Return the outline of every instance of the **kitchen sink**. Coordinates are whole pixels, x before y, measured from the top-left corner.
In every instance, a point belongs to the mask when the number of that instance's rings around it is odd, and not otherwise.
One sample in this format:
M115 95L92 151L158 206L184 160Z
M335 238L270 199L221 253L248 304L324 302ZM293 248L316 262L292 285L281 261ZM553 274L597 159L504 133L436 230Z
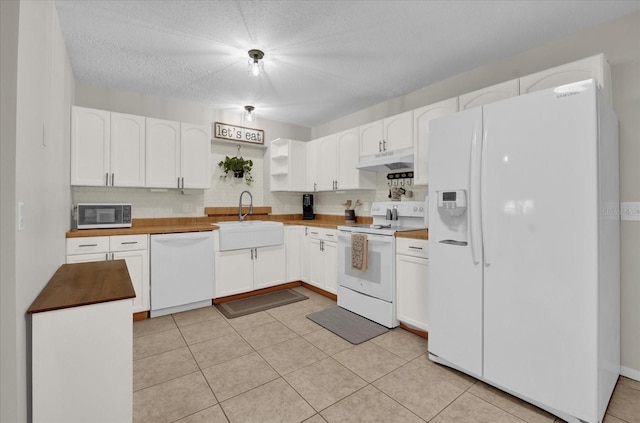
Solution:
M276 245L280 245L284 243L284 226L282 222L251 220L246 221L236 221L220 222L213 224L220 227L219 231L220 251L253 248Z

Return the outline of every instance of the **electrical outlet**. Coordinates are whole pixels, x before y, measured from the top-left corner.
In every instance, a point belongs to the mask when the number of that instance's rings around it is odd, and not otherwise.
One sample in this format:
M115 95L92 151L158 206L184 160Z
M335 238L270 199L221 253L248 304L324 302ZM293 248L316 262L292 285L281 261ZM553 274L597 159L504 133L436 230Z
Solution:
M185 213L189 213L193 211L193 204L191 203L183 203L183 212Z
M362 204L362 208L363 212L368 212L369 210L369 204L370 203L366 202Z

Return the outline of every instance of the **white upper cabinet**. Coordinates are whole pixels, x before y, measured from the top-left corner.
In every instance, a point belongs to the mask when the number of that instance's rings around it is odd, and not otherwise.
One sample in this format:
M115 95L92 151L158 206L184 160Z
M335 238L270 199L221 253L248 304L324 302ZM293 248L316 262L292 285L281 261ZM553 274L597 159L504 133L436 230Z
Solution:
M392 116L383 120L384 128L383 151L393 151L408 148L412 148L413 144L413 111L410 111Z
M210 187L210 160L211 160L209 127L205 125L196 125L165 120L146 118L146 125L147 140L146 145L146 186L152 188L184 188L205 189Z
M318 164L319 160L318 155L318 140L313 140L306 143L306 181L305 185L306 187L305 191L310 192L314 192L318 191Z
M383 120L379 120L361 126L359 127L360 147L360 156L365 156L375 154L382 152L382 140L384 137Z
M559 66L520 78L520 92L524 94L575 82L590 79L595 79L601 87L604 96L611 105L611 76L609 64L603 54L590 57Z
M413 111L409 111L360 126L359 130L360 142L360 156L365 156L388 151L393 151L412 147L413 143Z
M361 189L376 189L376 173L358 170L356 167L359 162L359 133L358 128L353 128L336 134L337 148L337 172L336 181L337 179L336 189L342 190Z
M306 164L307 160L306 149L307 142L279 138L271 142L270 147L270 191L305 191L307 187L306 184Z
M318 182L317 191L331 191L336 189L337 179L338 160L337 153L337 136L334 134L316 140L317 144L318 170Z
M156 188L180 188L180 123L172 121L146 118L146 183L147 187Z
M328 191L362 189L375 189L376 179L376 174L355 169L359 162L359 128L353 128L345 131L320 138L308 143L307 165L314 161L316 170L316 184L310 187L309 191Z
M141 116L130 115L112 112L111 117L110 170L111 172L112 186L127 187L145 187L145 118Z
M101 110L72 106L71 160L71 185L90 186L145 187L145 117L118 113Z
M110 169L109 165L110 157L110 112L106 111L73 106L71 116L72 121L71 130L71 185L92 186L107 186L110 182Z
M428 160L429 138L429 121L458 111L458 98L456 97L416 109L414 111L414 184L417 185L428 185Z
M209 189L211 185L211 146L210 125L198 125L186 123L181 123L180 156L181 187L189 189Z
M459 110L461 111L480 106L497 101L513 97L518 96L520 92L519 83L519 79L514 79L462 95L459 98Z

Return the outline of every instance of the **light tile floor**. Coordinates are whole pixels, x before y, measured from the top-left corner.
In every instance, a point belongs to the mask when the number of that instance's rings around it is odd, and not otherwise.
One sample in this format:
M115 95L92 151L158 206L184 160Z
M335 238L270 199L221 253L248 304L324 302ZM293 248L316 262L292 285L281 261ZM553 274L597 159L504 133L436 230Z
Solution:
M295 288L308 296L308 300L227 321L213 306L134 323L134 422L170 423L267 422L433 422L532 423L562 421L539 409L463 374L428 361L426 340L398 328L357 346L352 345L306 318L308 313L335 306L335 302L304 288ZM640 423L640 382L621 377L608 408L605 423Z

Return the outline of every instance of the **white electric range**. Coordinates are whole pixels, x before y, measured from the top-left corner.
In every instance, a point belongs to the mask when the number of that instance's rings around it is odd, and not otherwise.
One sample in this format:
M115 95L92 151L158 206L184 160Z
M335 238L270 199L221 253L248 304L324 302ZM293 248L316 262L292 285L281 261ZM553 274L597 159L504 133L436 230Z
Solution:
M415 201L404 201L400 202L373 202L371 210L373 224L365 224L338 226L338 305L344 308L389 328L395 327L399 325L396 315L395 298L396 294L395 267L395 232L426 229L425 218L427 211L425 202ZM366 234L368 243L368 265L365 272L351 267L351 234Z

